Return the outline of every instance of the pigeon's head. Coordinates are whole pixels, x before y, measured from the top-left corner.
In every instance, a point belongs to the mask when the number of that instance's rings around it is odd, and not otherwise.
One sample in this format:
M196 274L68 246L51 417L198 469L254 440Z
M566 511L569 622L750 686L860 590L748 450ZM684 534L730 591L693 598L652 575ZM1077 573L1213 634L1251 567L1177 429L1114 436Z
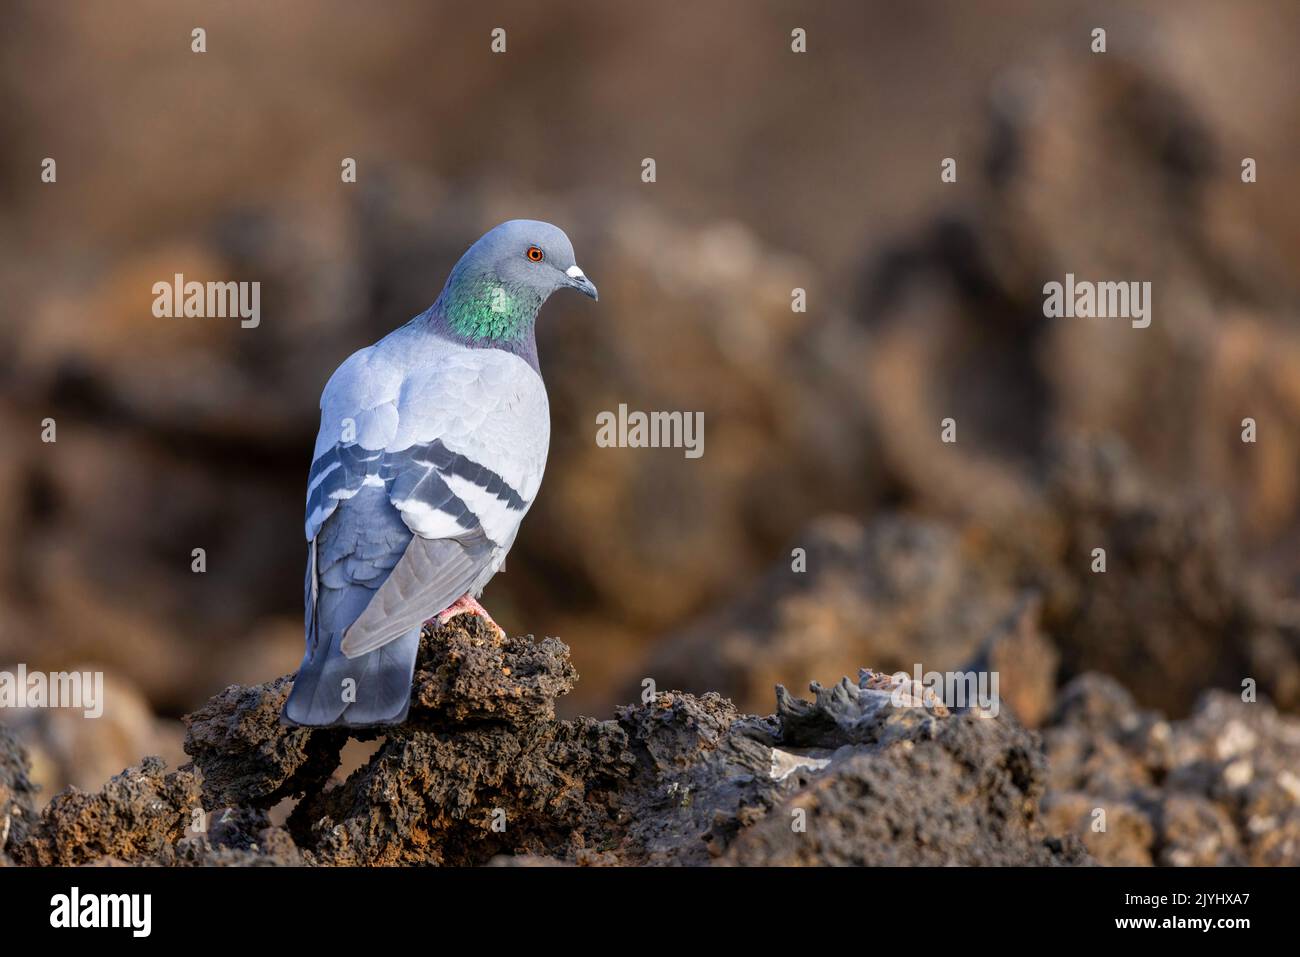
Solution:
M556 289L572 288L591 298L598 299L597 289L576 264L572 245L563 231L548 223L530 220L511 220L493 228L472 245L455 266L436 307L450 330L464 339L492 343L505 343L528 339L539 308Z
M464 259L494 274L507 289L531 290L543 301L557 289L572 288L593 299L598 299L597 289L577 264L571 242L562 230L549 223L532 220L511 220L495 227L480 238L465 255Z

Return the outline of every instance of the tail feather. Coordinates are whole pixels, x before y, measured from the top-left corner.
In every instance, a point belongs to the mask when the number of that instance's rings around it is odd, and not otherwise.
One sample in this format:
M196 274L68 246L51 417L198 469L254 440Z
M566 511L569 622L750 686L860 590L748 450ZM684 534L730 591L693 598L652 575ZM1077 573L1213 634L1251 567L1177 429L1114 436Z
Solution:
M399 723L407 717L411 684L418 650L421 622L413 621L394 641L350 659L342 651L343 636L371 602L393 565L398 561L411 537L397 512L387 502L382 489L376 489L359 505L340 510L324 525L320 536L310 542L304 587L306 651L283 712L286 722L315 727L340 725L357 727Z
M305 656L284 709L284 716L293 723L308 726L364 726L399 723L405 720L408 712L412 680L421 630L416 627L396 641L354 659L347 658L339 648L341 633L329 635L327 644L318 645L316 652Z

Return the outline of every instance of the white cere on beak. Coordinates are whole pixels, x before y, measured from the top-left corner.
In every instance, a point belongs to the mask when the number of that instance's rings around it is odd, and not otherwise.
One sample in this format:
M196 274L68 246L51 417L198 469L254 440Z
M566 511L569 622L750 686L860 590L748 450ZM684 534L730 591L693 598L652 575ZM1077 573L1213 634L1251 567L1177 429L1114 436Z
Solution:
M586 278L584 273L576 264L566 269L566 275L571 278Z

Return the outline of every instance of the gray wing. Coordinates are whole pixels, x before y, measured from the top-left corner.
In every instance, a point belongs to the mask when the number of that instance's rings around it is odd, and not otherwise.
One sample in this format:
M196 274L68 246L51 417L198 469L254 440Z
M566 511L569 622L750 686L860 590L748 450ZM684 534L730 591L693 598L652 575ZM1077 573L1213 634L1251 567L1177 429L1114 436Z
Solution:
M454 355L419 375L406 375L364 350L343 365L327 387L322 402L322 424L308 485L306 536L317 543L318 592L307 616L327 632L344 632L340 650L350 659L385 646L488 580L508 548L540 482L549 428L544 389L537 409L540 378L525 366L537 383L503 389L503 359L522 361L494 350L474 350L472 356ZM333 526L357 522L391 529L398 520L409 533L402 542L386 533L378 543L359 533L337 534ZM327 598L331 590L345 590L352 596L344 603Z
M471 535L458 539L426 539L414 537L389 575L361 614L346 631L341 646L342 652L351 659L379 648L400 637L465 594L477 588L480 581L491 568L494 546L479 529Z

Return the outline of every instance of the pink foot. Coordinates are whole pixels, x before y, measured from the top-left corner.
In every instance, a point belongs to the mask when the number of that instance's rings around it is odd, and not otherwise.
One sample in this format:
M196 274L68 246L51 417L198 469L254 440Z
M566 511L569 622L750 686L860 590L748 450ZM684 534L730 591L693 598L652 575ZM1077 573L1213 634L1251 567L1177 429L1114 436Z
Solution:
M466 594L436 616L436 621L440 627L459 615L467 613L474 615L484 620L497 634L500 639L504 640L507 636L504 631L492 618L485 608L471 595Z

